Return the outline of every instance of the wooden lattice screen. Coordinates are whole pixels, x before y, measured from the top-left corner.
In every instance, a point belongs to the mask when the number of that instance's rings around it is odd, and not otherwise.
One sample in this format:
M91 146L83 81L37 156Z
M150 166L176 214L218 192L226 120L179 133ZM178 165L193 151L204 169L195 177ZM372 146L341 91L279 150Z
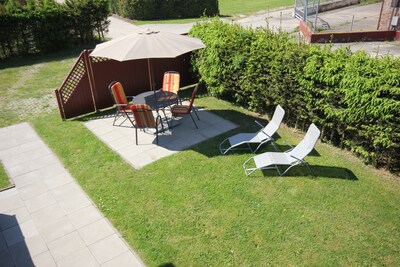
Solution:
M88 51L84 50L81 54L68 75L60 87L60 88L55 90L56 95L59 108L62 119L66 119L78 116L87 113L92 112L96 110L91 82L91 78L88 56Z
M126 95L136 95L150 89L149 83L147 61L146 59L135 60L120 62L104 58L94 57L89 57L90 51L84 50L81 54L67 77L64 81L59 89L55 90L61 116L64 120L113 106L113 101L107 86L113 81L119 81L123 84ZM181 86L185 86L194 83L194 79L190 73L190 53L175 58L167 59L153 59L151 60L154 71L154 76L158 89L161 85L164 71L178 71L181 75Z

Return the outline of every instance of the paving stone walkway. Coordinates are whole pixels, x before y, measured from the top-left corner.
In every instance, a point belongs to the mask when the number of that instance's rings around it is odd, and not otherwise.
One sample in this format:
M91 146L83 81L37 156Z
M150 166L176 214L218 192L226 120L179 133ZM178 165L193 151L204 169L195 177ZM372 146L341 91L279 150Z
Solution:
M14 188L0 192L0 267L23 266L50 266L69 267L80 266L84 267L95 266L109 267L114 266L145 266L124 241L117 232L91 201L53 153L35 132L29 124L24 123L0 129L0 158L9 176L15 184Z

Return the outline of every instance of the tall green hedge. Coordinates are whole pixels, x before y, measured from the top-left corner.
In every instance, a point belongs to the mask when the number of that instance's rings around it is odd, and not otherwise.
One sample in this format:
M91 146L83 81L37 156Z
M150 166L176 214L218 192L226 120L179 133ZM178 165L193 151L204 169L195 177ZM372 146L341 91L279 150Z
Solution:
M192 28L191 35L201 38L207 47L197 52L193 62L202 79L206 83L210 93L215 96L227 99L235 103L259 112L271 113L277 104L281 104L287 112L286 120L288 124L305 130L312 121L322 129L322 140L331 142L341 147L349 149L363 158L366 162L378 167L385 167L394 172L400 171L400 59L389 56L381 58L371 58L364 50L353 53L346 47L332 51L330 47L324 47L294 43L287 33L275 33L268 29L247 29L234 24L228 24L215 20L207 23L199 23Z
M65 4L59 4L52 0L30 1L25 5L20 5L18 1L10 0L5 4L0 6L0 58L5 58L17 55L51 51L78 44L86 44L94 41L96 34L102 37L108 26L107 16L108 16L108 0L67 0Z
M218 0L111 0L112 10L119 15L133 19L142 20L172 19L189 18L200 17L204 15L209 16L214 16L219 14Z

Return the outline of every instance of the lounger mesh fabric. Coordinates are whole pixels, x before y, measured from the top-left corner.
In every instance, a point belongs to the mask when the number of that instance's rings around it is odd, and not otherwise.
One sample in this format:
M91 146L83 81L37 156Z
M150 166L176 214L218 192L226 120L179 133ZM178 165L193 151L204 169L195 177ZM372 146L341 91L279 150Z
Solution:
M243 165L244 170L246 175L251 175L255 170L275 169L281 176L285 174L288 170L297 165L301 164L306 166L313 175L314 175L308 163L304 159L313 149L320 135L319 129L313 124L311 124L306 134L301 142L294 148L284 152L266 152L259 155L254 156L248 159ZM252 160L254 161L255 167L251 168L247 168L247 164ZM283 166L290 166L283 172L280 171L278 166Z
M221 154L225 154L232 150L244 150L242 149L251 150L254 154L264 143L271 142L275 146L273 136L279 128L282 121L284 117L285 113L284 109L279 105L275 109L273 116L271 120L267 125L257 132L253 133L240 133L230 137L224 140L220 143L220 150ZM251 146L251 144L258 144L255 150ZM261 127L262 125L256 121Z

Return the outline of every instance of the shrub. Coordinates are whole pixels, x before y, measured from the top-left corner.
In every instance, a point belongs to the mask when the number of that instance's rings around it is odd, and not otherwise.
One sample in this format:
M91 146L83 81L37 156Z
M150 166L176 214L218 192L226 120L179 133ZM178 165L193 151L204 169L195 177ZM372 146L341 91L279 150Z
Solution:
M199 17L204 15L209 16L219 15L218 0L112 0L111 5L114 13L133 19L141 20L164 19L190 18L195 17Z
M246 61L249 57L252 34L252 30L248 29L244 29L237 25L231 25L221 22L216 18L213 23L207 24L198 24L192 33L196 33L202 37L203 41L207 46L207 49L199 50L199 56L200 64L194 64L195 68L201 73L204 80L209 86L210 92L213 96L222 97L240 103L241 85L244 74Z
M94 41L95 37L95 33L99 36L103 37L103 32L107 30L108 24L107 18L108 14L108 4L107 0L69 0L64 4L58 4L52 0L32 1L28 1L26 5L21 6L18 1L10 0L0 8L0 58L4 58L16 55L51 51L77 44L86 44Z
M272 112L277 104L281 104L286 110L288 124L304 129L313 121L322 129L321 139L347 148L364 158L365 162L378 167L383 166L394 172L400 171L400 59L388 56L379 59L373 58L361 51L353 54L349 49L343 48L332 51L330 46L299 45L291 40L287 33L275 33L268 29L247 29L234 24L223 23L217 20L210 22L196 24L189 33L202 39L207 48L195 53L192 61L202 80L206 83L210 93L215 96L227 99L235 103L259 112Z

